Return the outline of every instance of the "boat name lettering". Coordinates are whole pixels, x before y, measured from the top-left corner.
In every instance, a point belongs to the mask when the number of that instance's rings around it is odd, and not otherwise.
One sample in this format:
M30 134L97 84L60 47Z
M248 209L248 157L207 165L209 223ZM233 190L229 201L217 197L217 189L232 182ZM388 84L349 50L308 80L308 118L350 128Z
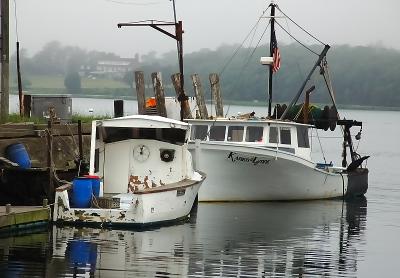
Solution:
M234 152L230 152L227 158L227 159L232 161L233 162L242 162L251 163L254 165L268 165L270 162L270 160L265 159L261 159L255 156L245 157L247 156L241 156Z

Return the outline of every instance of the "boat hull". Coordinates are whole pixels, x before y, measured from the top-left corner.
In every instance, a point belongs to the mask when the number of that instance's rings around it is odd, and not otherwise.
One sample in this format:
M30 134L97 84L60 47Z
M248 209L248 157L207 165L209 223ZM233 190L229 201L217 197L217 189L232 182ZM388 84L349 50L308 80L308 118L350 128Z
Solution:
M218 143L202 142L199 150L195 150L194 143L190 148L197 164L196 168L207 173L207 179L204 183L199 193L199 201L256 201L324 199L340 197L346 194L348 182L346 174L317 168L316 164L287 152L260 147L236 146Z
M144 191L137 193L122 194L128 197L125 201L121 201L120 208L109 209L92 207L90 208L71 208L67 190L56 192L56 200L54 208L53 222L77 225L102 226L138 226L153 225L182 220L188 217L196 199L200 187L205 177L204 175L198 180L188 180L180 186L172 186L167 185L155 191L154 189L148 192Z

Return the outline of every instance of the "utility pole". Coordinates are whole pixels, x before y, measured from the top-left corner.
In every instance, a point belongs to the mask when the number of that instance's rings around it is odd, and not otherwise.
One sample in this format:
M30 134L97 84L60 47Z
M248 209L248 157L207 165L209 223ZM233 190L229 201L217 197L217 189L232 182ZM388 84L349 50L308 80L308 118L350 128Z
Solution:
M0 12L1 18L1 29L0 40L1 40L0 44L1 50L0 48L1 72L1 77L0 112L0 122L2 123L6 121L8 117L9 111L9 0L1 0Z

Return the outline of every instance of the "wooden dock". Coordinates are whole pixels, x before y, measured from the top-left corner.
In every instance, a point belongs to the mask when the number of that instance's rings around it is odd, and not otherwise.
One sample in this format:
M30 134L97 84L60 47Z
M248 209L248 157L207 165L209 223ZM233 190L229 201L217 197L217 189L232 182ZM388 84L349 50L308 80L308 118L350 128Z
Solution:
M0 206L0 233L32 228L37 226L44 225L48 224L51 219L50 207L48 206L43 207L39 206L14 206L16 207L8 206Z

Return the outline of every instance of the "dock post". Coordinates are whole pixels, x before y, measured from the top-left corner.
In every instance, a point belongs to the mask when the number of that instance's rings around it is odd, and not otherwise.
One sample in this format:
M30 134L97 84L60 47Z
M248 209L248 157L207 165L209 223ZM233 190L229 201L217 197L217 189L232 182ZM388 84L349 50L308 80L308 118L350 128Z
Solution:
M161 72L153 72L151 75L154 91L156 102L158 115L163 117L167 117L167 115L165 103L165 98L164 89L163 85Z
M173 84L176 94L179 100L179 95L180 97L182 89L181 86L181 75L180 73L176 73L172 75L171 76L171 80ZM192 119L193 118L191 112L190 106L188 100L180 100L183 101L183 114L184 118L188 119Z
M135 71L135 78L136 90L138 106L138 114L140 115L144 115L146 110L145 97L145 88L144 73L141 71Z
M124 113L124 101L122 100L114 100L114 116L115 118L122 117L123 117Z
M211 73L209 76L210 86L211 84L211 89L213 97L215 104L216 113L216 117L222 117L224 116L223 111L222 97L221 95L220 86L219 77L217 73Z
M78 141L79 155L79 159L81 163L83 160L83 144L82 129L82 125L81 120L78 120Z
M43 208L47 208L48 206L48 199L46 198L44 199L43 200L43 206L42 204Z
M200 117L202 119L208 119L208 113L207 108L205 103L204 92L204 91L202 87L200 77L199 78L198 74L192 74L191 77L193 85L196 98L196 102L199 109Z
M47 197L50 197L53 201L55 191L54 193L53 173L53 147L52 128L52 124L51 120L48 121L47 130L47 142L48 146L47 161L48 172L49 182L48 186Z
M10 214L11 212L11 204L6 204L6 214Z

